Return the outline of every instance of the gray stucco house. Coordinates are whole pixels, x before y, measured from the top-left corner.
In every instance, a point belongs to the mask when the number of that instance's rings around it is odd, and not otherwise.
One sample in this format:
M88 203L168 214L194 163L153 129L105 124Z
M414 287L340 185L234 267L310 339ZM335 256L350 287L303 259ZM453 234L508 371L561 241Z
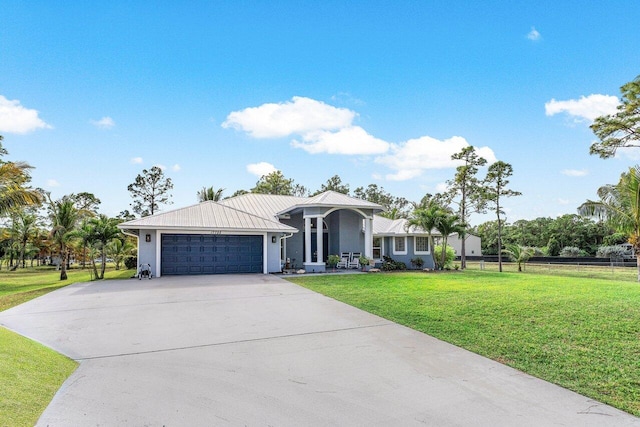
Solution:
M283 268L303 269L309 272L323 272L329 254L358 253L379 262L384 254L410 265L410 260L416 256L423 258L425 267L433 267L433 259L427 236L422 229L405 229L405 220L392 220L376 215L384 210L380 205L331 191L311 197L301 197L259 194L246 194L214 202L210 201L126 222L119 225L124 233L138 237L138 264L150 264L154 275L175 275L241 273L270 273L281 272Z

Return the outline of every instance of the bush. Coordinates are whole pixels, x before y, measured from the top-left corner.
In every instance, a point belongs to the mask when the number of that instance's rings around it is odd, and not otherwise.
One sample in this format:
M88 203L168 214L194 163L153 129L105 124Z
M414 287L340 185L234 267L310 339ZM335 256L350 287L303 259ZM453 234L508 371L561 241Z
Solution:
M415 268L420 269L422 268L424 264L424 260L420 257L416 257L412 259L411 258L411 263Z
M586 252L577 247L565 246L560 252L559 256L562 257L578 257L585 256Z
M405 263L393 260L391 257L387 256L383 256L383 263L381 267L382 271L387 271L406 270L406 267L407 268Z
M125 259L124 262L126 269L137 269L137 257L133 256L135 257L130 257Z
M621 246L602 246L597 249L596 256L599 258L622 258L626 255L629 255L627 249Z
M453 261L456 256L455 251L452 247L448 245L446 246L445 259L444 265L442 265L442 245L438 245L434 247L433 254L437 269L451 269Z
M613 246L625 243L628 241L628 237L626 234L620 233L614 233L614 234L607 236L604 237L602 241L604 247L605 246Z

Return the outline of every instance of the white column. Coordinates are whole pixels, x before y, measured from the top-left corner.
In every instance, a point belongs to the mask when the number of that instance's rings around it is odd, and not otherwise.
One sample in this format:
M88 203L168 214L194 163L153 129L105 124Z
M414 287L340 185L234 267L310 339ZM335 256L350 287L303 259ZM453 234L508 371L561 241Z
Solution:
M305 263L311 263L312 261L311 244L311 219L310 217L304 217L305 225Z
M317 223L317 231L316 229L317 237L317 262L322 264L323 260L323 222L321 217L317 217L316 219Z
M365 218L365 257L371 259L373 255L373 241L372 218Z

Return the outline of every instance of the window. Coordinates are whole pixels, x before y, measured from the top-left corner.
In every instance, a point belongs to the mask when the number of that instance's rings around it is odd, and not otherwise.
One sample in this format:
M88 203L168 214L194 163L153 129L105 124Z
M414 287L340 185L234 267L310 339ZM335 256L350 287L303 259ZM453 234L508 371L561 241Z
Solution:
M428 254L430 253L429 242L428 236L415 236L414 239L414 253L417 254Z
M374 237L373 240L373 249L372 253L373 259L382 259L382 238L380 237Z
M394 255L405 255L407 254L406 241L407 237L394 237L394 249L393 251Z

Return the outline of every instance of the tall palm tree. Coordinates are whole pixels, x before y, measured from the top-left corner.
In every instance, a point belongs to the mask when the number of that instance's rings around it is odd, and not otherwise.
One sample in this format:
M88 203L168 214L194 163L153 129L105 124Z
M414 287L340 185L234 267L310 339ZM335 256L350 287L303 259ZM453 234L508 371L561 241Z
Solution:
M67 274L68 247L69 243L75 236L74 231L78 224L79 213L72 200L65 198L55 201L51 201L49 208L50 210L50 216L53 227L51 231L51 236L59 250L61 261L61 267L60 280L67 280Z
M121 233L117 226L119 222L116 218L110 218L103 214L98 215L100 216L91 219L90 222L94 229L95 245L100 250L101 266L100 279L104 279L106 264L107 245L114 239L120 236Z
M214 187L203 187L202 190L197 192L198 200L199 202L210 201L219 201L222 199L222 195L225 189L221 188L216 190Z
M464 233L465 227L464 223L460 221L458 215L453 214L445 213L439 220L435 226L436 230L440 232L443 240L441 255L441 265L444 266L446 259L446 251L448 236L454 233Z
M640 165L632 166L627 173L623 173L618 184L601 186L597 191L600 201L593 201L589 200L581 205L577 211L582 215L602 218L616 230L629 236L628 242L633 246L637 258L638 278L640 283Z
M434 245L433 237L432 233L433 229L437 229L439 222L448 214L442 207L435 203L431 203L421 208L415 209L407 221L406 226L407 230L412 227L417 227L422 229L428 236L430 250L433 251ZM435 261L435 254L432 253L432 255Z
M19 246L18 263L21 263L23 269L25 266L25 251L28 243L35 239L38 229L39 224L37 215L34 214L25 210L18 210L13 212L11 216L12 222L11 229L11 233Z

